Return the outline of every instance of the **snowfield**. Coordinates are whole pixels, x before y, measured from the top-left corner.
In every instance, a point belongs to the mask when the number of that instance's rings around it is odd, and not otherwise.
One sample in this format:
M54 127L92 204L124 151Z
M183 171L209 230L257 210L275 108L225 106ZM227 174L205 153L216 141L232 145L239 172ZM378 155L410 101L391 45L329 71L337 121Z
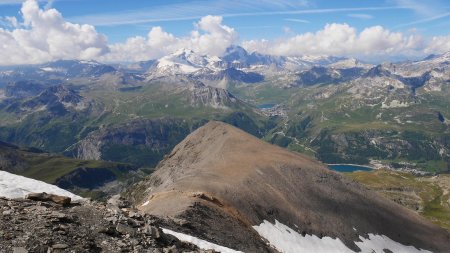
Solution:
M201 249L206 250L212 250L223 253L242 253L244 252L238 251L236 251L232 249L225 247L199 239L195 237L181 233L175 232L171 230L163 228L161 228L165 234L169 234L174 236L180 240L181 241L192 243Z
M320 238L314 235L309 235L303 236L287 226L277 221L273 224L265 220L261 225L252 227L259 233L259 235L268 241L272 247L283 253L315 252L316 253L354 253L354 251L350 249L338 238L334 239L330 237L326 237ZM369 238L360 237L361 242L354 242L360 248L362 253L385 253L384 249L388 249L392 252L399 253L431 253L430 251L417 249L412 246L406 246L394 241L383 235L377 235L369 234Z
M68 191L62 189L56 186L40 181L9 173L4 171L0 171L0 197L13 198L22 198L26 195L33 192L37 193L44 192L69 197L73 200L79 200L84 199Z

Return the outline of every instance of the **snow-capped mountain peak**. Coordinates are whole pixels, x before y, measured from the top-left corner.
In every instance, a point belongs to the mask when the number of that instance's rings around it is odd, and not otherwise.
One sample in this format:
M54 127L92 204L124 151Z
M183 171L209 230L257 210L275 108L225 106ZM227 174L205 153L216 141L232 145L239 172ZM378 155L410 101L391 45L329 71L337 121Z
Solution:
M223 58L226 61L233 62L238 63L236 62L243 63L244 63L248 61L249 54L248 53L245 49L239 46L232 46L228 47Z
M205 69L213 71L218 69L222 60L216 56L201 55L189 49L182 48L178 50L171 54L161 58L157 61L155 69L154 74L158 75L177 74L191 74L201 70L205 71Z

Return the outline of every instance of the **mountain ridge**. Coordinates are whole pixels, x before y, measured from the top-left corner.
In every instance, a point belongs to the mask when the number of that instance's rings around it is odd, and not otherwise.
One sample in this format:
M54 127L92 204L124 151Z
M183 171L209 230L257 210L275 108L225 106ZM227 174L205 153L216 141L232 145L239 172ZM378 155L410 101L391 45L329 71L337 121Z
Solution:
M137 186L131 193L141 210L154 215L167 216L178 219L185 219L187 232L190 228L221 245L231 247L237 245L239 250L251 251L263 246L254 240L257 236L251 226L259 226L265 220L272 222L276 220L301 233L341 239L351 250L358 250L354 242L359 240L357 235L377 234L386 236L405 245L409 245L432 250L449 250L444 242L450 238L450 233L436 227L414 213L369 191L365 188L329 170L322 164L308 157L290 152L263 142L231 126L217 122L211 122L194 132L178 145L174 149L159 165L157 169L152 175ZM213 223L213 219L225 219L229 225ZM232 235L249 233L249 237L242 239ZM437 232L441 237L435 237ZM203 226L208 226L208 231ZM191 217L197 212L197 216Z

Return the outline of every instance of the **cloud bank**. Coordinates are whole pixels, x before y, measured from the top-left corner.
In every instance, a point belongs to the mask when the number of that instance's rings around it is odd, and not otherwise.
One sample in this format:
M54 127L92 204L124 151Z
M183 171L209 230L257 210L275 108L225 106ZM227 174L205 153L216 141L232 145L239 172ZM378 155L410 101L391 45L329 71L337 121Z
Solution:
M20 24L15 18L6 18L11 22L12 30L0 29L0 61L1 65L8 65L37 63L59 59L93 59L102 55L109 51L106 36L97 33L94 27L90 25L85 25L73 24L65 21L60 13L54 9L42 10L36 1L32 0L24 2L21 9L21 13L23 21Z
M198 53L218 56L222 55L229 46L238 42L238 34L234 29L222 24L222 17L218 16L207 16L202 18L195 25L196 29L191 32L189 37L178 38L171 34L166 32L160 27L152 27L146 38L140 36L129 38L125 43L121 43L110 45L111 51L112 52L102 58L107 61L142 61L161 57L182 48L189 48Z
M158 58L182 48L187 48L202 54L221 56L230 45L239 44L251 52L255 51L265 54L288 56L311 55L324 55L351 56L367 59L387 59L400 56L407 57L418 57L433 53L442 53L450 51L450 35L427 38L413 32L407 34L400 32L394 32L380 26L367 27L361 31L345 23L332 23L317 31L291 35L283 38L271 40L255 40L239 41L239 36L236 30L224 24L221 16L205 16L195 23L193 29L188 36L179 37L167 32L161 27L151 27L146 37L140 36L132 37L121 43L109 44L106 36L97 32L94 26L86 24L76 24L65 21L62 15L56 9L48 8L42 9L35 0L28 0L22 4L21 13L21 18L9 17L0 18L1 23L7 23L6 28L0 28L0 65L32 64L45 62L60 59L96 60L108 62L121 62L144 61Z
M406 55L412 55L423 54L423 50L427 47L427 41L421 36L416 34L406 35L399 32L392 32L380 26L374 26L366 28L360 32L347 24L332 23L326 25L323 29L313 33L310 32L296 35L286 39L276 40L271 41L265 40L252 40L243 42L243 46L250 51L264 52L269 54L289 56L308 55L327 55L368 57L373 56ZM439 46L434 49L437 51L443 51Z

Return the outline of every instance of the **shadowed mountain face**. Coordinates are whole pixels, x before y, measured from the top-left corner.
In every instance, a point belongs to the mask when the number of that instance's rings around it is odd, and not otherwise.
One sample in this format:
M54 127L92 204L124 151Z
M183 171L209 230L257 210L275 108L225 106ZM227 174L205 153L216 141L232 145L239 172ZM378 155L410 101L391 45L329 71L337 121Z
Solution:
M155 215L164 216L184 220L180 229L187 233L196 234L212 242L246 252L267 252L271 251L252 227L260 225L265 220L273 223L277 220L303 235L338 238L351 250L360 251L354 241L359 241L359 235L367 238L368 234L383 235L399 243L437 252L449 252L450 234L426 221L411 211L383 198L353 181L327 169L323 164L305 156L268 144L238 129L223 123L211 122L193 132L174 149L159 165L157 171L133 189L130 194L142 211Z
M70 190L78 194L82 194L87 191L95 192L99 197L109 194L116 194L122 190L125 186L125 178L139 177L136 167L130 165L103 161L83 160L70 158L55 154L48 153L34 148L21 148L11 144L0 141L0 170L45 182L45 183L57 185L63 189ZM0 188L4 187L0 179Z

